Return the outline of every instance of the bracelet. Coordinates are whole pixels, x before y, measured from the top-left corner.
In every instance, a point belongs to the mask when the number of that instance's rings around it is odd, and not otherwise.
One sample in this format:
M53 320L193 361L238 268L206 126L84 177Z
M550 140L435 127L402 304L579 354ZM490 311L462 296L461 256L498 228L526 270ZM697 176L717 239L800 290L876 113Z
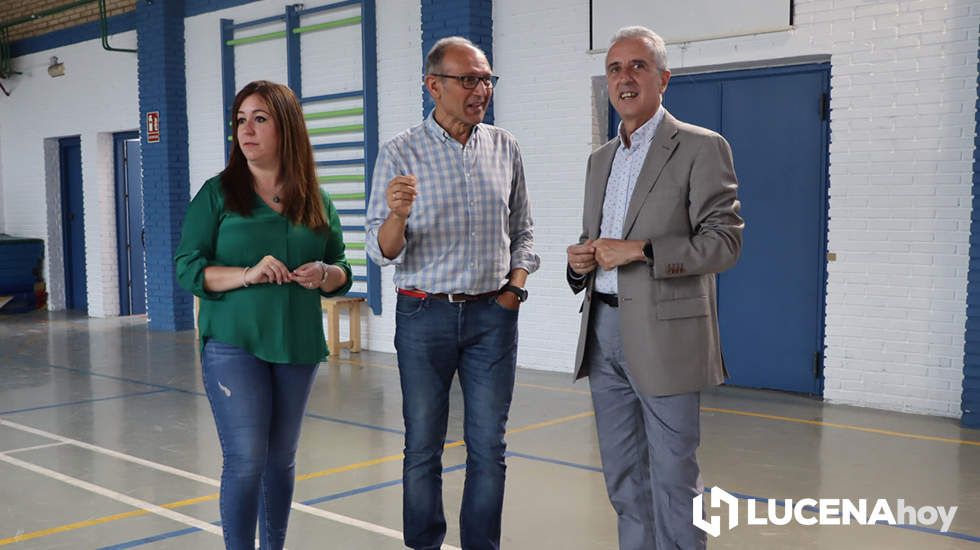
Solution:
M326 263L322 261L317 261L323 271L323 274L320 283L320 285L324 284L327 280L328 276L328 267Z
M250 286L247 282L246 278L246 274L251 267L252 266L247 266L243 269L242 274L242 287L246 288Z

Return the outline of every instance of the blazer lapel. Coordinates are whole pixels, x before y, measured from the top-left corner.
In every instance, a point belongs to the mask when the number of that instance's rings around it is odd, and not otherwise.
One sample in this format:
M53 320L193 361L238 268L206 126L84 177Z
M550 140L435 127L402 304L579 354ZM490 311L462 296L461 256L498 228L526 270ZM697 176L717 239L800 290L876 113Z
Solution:
M587 186L590 191L590 201L583 207L589 211L587 232L590 239L598 238L600 229L605 194L615 154L620 144L620 140L617 136L594 153Z
M663 119L660 123L652 141L643 165L639 173L624 221L622 238L626 238L635 223L643 203L657 181L666 163L677 146L676 138L678 131L676 120L669 112L665 112Z

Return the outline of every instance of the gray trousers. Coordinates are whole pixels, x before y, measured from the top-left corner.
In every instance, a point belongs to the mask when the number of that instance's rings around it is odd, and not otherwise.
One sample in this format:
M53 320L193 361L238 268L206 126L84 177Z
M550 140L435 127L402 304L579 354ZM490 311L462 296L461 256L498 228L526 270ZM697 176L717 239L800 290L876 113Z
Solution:
M694 526L692 520L693 498L704 490L695 453L699 445L700 392L657 397L640 393L633 381L623 352L618 310L596 300L593 304L592 318L585 359L588 363L590 385L596 419L601 458L608 495L618 517L619 544L621 550L701 549L706 547L706 534Z

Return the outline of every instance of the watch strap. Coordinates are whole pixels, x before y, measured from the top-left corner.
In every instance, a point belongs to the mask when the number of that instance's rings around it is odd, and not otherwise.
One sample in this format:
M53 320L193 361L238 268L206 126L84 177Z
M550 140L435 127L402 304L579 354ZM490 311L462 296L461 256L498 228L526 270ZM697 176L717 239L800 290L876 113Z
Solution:
M499 292L510 292L517 296L518 300L523 303L527 299L528 295L527 290L510 284L506 284L501 288Z

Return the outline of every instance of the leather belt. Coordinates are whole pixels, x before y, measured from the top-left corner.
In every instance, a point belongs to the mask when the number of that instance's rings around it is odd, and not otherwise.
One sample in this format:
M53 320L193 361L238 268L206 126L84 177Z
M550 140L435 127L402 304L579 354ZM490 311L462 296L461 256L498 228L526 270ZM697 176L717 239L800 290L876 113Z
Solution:
M398 288L396 293L421 299L429 298L447 301L451 303L457 303L478 301L499 294L495 291L478 294L430 293L415 289L406 289Z
M608 294L597 292L593 292L592 296L602 302L611 307L615 308L619 307L619 300L617 295L613 294Z

